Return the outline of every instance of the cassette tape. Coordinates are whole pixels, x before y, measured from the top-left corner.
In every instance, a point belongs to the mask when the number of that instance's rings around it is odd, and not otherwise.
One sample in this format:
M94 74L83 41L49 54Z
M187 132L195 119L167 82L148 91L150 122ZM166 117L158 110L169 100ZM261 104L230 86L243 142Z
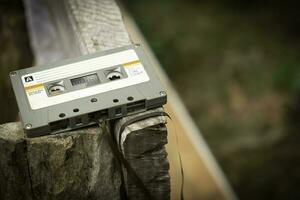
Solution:
M118 118L164 105L167 100L167 95L152 66L141 46L137 45L131 45L111 50L88 55L73 59L11 72L10 76L19 109L20 117L25 131L28 137L34 137L62 132L95 124L98 119L109 120Z

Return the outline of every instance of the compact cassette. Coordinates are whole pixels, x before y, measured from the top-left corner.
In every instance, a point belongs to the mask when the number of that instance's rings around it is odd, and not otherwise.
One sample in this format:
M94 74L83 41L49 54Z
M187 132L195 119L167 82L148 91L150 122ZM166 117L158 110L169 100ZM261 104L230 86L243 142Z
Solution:
M166 93L142 47L138 45L131 45L111 50L88 55L73 59L11 72L10 76L19 109L21 121L28 137L33 137L57 133L87 126L95 124L98 119L109 120L144 111L153 108L159 107L166 103L167 99Z

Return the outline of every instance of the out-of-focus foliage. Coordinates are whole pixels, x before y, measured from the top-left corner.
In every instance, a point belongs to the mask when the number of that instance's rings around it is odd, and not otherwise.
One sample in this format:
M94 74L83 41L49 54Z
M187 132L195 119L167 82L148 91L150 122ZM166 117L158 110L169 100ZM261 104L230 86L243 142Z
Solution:
M0 103L1 107L0 116L0 123L15 121L17 118L17 107L13 93L10 83L9 76L9 72L14 70L31 66L32 58L31 50L29 46L28 35L26 28L24 11L23 6L21 0L0 0L0 48L1 46L0 55Z
M242 199L300 199L300 193L297 187L300 180L300 152L300 138L298 133L300 129L300 32L300 16L295 1L264 0L260 1L216 0L143 0L127 0L126 4L169 76L223 168L238 195Z

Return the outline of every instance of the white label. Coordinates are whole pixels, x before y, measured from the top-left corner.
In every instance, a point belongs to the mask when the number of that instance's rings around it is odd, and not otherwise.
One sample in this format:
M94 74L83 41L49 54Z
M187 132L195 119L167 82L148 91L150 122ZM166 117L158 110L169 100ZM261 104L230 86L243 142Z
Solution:
M86 97L105 92L149 81L149 78L135 51L133 50L127 50L120 52L108 55L90 59L58 67L24 75L21 77L30 105L33 110L42 108L66 102L81 98ZM128 77L123 79L97 85L83 89L49 97L43 84L52 81L61 80L65 78L82 74L114 66L123 65Z

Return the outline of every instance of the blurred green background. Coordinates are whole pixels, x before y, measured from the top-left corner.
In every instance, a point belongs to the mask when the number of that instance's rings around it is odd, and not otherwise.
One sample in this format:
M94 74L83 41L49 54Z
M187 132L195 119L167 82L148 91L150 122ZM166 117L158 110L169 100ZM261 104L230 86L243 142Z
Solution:
M220 164L238 196L242 199L300 199L299 183L300 184L300 62L299 52L300 48L300 17L297 4L292 1L249 1L227 0L218 1L176 0L127 0L126 5L173 83Z
M26 25L24 10L23 5L21 0L0 0L0 48L1 46L0 55L0 106L1 104L0 113L0 124L7 122L16 121L18 109L16 103L11 86L9 78L9 72L18 69L32 66L33 58L29 44L29 40Z
M276 0L255 0L251 1L223 0L200 1L194 0L125 0L125 4L136 21L172 81L228 178L238 196L242 199L300 199L300 191L298 187L300 183L300 58L300 18L297 4L291 0L282 1ZM0 0L0 71L0 100L1 108L0 123L16 120L17 109L9 82L8 72L17 69L31 66L33 62L28 40L23 7L20 0Z

